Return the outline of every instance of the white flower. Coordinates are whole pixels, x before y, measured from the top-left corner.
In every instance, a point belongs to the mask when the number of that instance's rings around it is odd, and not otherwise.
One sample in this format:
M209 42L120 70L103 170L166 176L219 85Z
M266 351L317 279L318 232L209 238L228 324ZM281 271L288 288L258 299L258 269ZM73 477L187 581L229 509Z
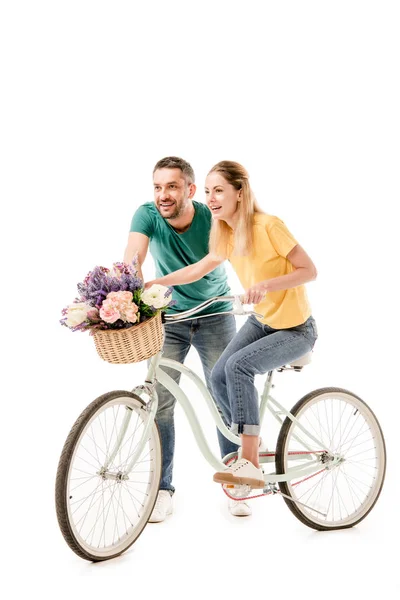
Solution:
M77 326L84 322L87 318L87 313L92 307L83 302L79 303L70 304L67 308L67 319L65 322L68 327L72 328Z
M141 298L142 302L157 309L163 308L169 304L171 300L171 295L166 298L164 297L168 290L168 287L157 284L153 284L150 288L146 290L142 293Z

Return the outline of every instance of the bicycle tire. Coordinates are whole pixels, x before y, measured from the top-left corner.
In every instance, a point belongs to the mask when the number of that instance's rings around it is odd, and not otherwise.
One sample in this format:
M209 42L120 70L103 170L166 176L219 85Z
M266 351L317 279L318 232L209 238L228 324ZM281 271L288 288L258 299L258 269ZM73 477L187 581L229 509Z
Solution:
M304 456L320 457L322 471L297 481L279 482L280 491L293 499L306 504L309 509L286 498L284 499L289 509L302 523L316 530L332 530L352 527L365 518L376 504L384 483L386 468L386 449L382 430L374 413L362 399L345 389L328 386L311 392L298 401L290 411L304 426L312 427L314 436L318 434L327 448L317 448L316 444L309 439L289 417L285 419L278 437L276 455L276 473L283 474L287 472L290 456L296 461L296 451L300 464L303 460L298 453L305 441L304 448L311 448L315 453L305 451ZM316 510L323 508L328 511L326 519L321 519ZM353 506L353 512L348 512L343 495ZM329 495L329 481L332 488L331 498L324 498ZM335 481L329 479L331 473L336 474ZM332 458L327 459L329 455L338 461L334 467ZM323 416L325 420L325 427L321 426ZM319 488L318 499L314 496ZM355 459L364 453L364 458ZM338 422L334 425L334 414ZM365 495L365 499L359 500L361 495ZM346 423L341 421L345 414ZM324 457L328 464L323 463ZM356 450L356 454L350 454Z
M114 427L117 432L115 415L117 406L129 407L134 415L144 423L146 418L145 403L135 393L124 391L112 391L97 398L83 411L74 424L67 438L60 456L57 472L55 491L56 511L60 529L69 547L81 558L94 562L111 559L123 553L136 541L146 525L156 502L160 482L162 459L161 444L157 425L154 421L145 449L149 446L148 452L151 458L141 462L142 454L134 465L133 470L141 463L150 462L148 480L146 482L146 471L135 471L144 475L143 480L134 483L140 488L134 493L143 495L143 510L136 507L136 501L140 506L140 499L135 501L131 498L131 502L137 513L138 521L132 529L114 543L102 549L83 540L74 519L71 504L79 502L71 494L71 472L80 470L74 465L85 459L77 455L81 447L91 454L83 444L90 444L95 431L107 422L112 412L114 416ZM85 487L92 485L92 480L98 478L96 490L101 486L101 490L92 492L93 497L87 515L82 519L84 523L92 505L103 502L104 546L106 546L106 529L110 526L106 523L112 504L117 528L121 519L118 515L122 501L117 499L117 514L115 515L114 497L119 486L119 496L132 496L129 480L106 480L96 471L99 467L93 464L95 473L88 472L88 477L78 477L84 481L73 489L84 486L80 493L85 493ZM128 442L121 444L120 454L121 466L127 466L135 434L140 435L140 423L130 437L132 438L127 457L127 449L121 452ZM97 457L101 466L99 436L94 441L91 463ZM133 518L131 508L127 514L122 506L121 516L125 521ZM109 497L107 501L109 505L107 517L104 513L104 499L108 492ZM113 435L111 431L109 450L103 428L102 434L106 442L106 449L109 453ZM116 479L118 475L118 466L113 466ZM97 520L92 527L94 532L97 527ZM87 501L83 501L76 511ZM91 435L87 434L91 426ZM99 495L94 502L95 494Z

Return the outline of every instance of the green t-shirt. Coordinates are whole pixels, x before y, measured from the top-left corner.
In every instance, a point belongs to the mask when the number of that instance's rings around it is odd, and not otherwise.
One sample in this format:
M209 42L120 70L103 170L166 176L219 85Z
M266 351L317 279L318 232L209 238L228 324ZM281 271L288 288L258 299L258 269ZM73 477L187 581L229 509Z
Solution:
M211 223L211 214L207 206L201 203L193 201L195 212L193 220L188 230L183 233L177 233L169 223L160 214L152 201L140 206L133 216L130 231L146 235L150 240L150 251L156 265L156 277L160 277L197 262L208 254L208 246ZM184 311L192 308L212 297L230 294L225 268L221 265L199 280L186 285L174 286L172 296L176 303L168 312L175 313ZM231 310L231 303L227 302L215 303L197 314L206 314Z

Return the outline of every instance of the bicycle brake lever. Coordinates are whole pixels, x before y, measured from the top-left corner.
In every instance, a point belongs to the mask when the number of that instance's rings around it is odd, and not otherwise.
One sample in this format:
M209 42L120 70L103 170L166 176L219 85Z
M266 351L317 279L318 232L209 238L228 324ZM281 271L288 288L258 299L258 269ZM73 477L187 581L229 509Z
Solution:
M242 315L246 314L246 312L242 303L239 295L235 295L234 297L233 304L233 310L235 314Z
M233 305L233 310L234 314L241 315L253 315L257 317L263 318L264 315L261 314L254 311L246 311L243 304L241 300L241 296L240 295L236 295L234 296Z

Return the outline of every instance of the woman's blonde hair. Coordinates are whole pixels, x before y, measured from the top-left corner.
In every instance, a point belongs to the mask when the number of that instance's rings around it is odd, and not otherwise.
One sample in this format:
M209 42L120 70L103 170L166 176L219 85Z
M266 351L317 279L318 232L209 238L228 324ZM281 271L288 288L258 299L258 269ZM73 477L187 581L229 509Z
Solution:
M232 254L237 255L250 255L253 249L253 232L254 214L263 212L256 200L249 183L249 175L245 168L237 162L229 161L221 161L210 170L208 174L215 172L219 173L223 178L237 190L242 190L242 196L238 208L238 213L237 225L234 231L234 246ZM229 249L229 245L231 238L232 230L226 222L222 220L213 220L210 236L209 247L209 252L225 258L230 254Z

